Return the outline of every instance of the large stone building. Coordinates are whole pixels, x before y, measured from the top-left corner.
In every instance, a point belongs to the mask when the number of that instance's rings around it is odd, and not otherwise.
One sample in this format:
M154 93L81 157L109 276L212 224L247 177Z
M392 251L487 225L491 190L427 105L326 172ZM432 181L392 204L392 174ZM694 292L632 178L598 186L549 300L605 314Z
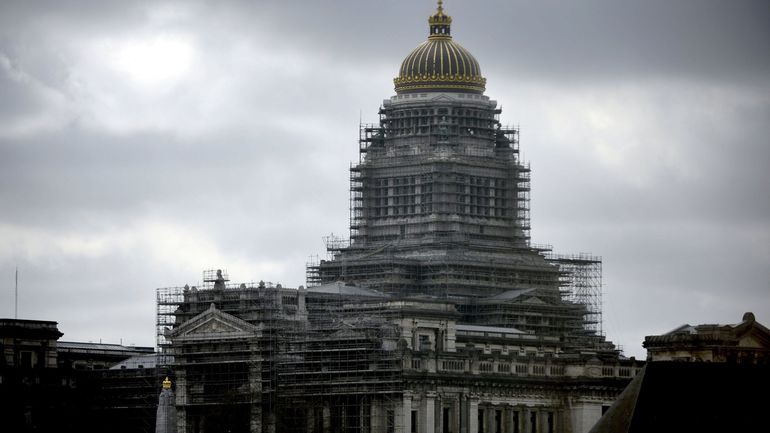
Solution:
M734 324L703 324L694 326L685 324L665 334L645 337L643 346L647 349L649 361L671 361L770 364L770 330L761 324L757 322L753 313L748 312L743 315L741 322Z
M451 20L440 3L429 21L429 38L406 56L394 81L396 94L382 103L378 125L361 125L360 162L351 169L351 229L349 242L329 241L330 258L308 267L308 288L289 289L267 284L229 284L226 272L204 273L204 286L158 289L158 325L161 362L174 368L178 432L231 432L514 433L587 432L642 365L624 357L601 334L601 262L599 258L558 256L529 243L529 168L519 158L518 130L501 125L499 105L484 94L486 81L475 58L451 37Z
M93 432L154 432L154 412L157 403L155 357L154 348L83 342L59 342L61 335L56 322L18 319L0 319L0 405L2 417L0 430L11 432L60 432L64 431Z
M648 352L647 363L601 419L592 429L590 433L669 432L692 432L766 431L768 424L766 412L770 402L770 332L768 328L757 322L753 313L747 312L737 324L721 324L683 325L665 334L645 337L644 345Z

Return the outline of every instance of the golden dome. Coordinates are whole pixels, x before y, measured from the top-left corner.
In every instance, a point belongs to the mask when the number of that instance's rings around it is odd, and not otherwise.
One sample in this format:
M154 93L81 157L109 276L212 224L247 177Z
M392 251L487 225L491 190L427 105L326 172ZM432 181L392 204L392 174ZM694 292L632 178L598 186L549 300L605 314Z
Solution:
M468 51L459 44L453 41L450 32L452 18L444 14L441 0L439 0L436 13L428 19L430 30L428 39L413 50L402 62L398 77L394 78L395 89L397 94L431 91L451 91L456 92L483 93L485 89L486 79L482 76L478 62Z

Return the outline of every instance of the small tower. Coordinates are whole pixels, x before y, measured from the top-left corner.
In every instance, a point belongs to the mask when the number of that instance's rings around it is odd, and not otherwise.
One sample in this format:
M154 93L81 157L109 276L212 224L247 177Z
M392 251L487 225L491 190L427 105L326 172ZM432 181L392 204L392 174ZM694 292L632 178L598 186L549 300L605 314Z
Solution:
M156 433L177 433L177 416L175 404L175 396L172 388L172 384L167 376L162 383L162 389L159 397L156 421Z

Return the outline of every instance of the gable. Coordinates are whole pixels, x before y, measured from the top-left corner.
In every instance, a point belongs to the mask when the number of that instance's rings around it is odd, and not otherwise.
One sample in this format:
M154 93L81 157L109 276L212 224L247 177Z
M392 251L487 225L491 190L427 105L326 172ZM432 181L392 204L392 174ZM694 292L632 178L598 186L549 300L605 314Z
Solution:
M523 301L522 303L529 304L533 304L542 305L547 303L538 298L533 296L534 297L530 297Z
M770 330L756 321L752 313L745 313L743 322L734 326L733 331L740 347L745 347L766 349L770 349Z
M761 329L753 328L738 336L738 346L741 347L765 349L770 349L770 335Z
M254 325L237 317L217 309L213 303L210 308L182 324L173 330L169 336L172 341L218 339L216 340L229 339L237 339L250 338L261 335L262 327Z
M431 99L432 102L443 101L452 101L454 100L450 97L444 94L441 94L437 96L432 98Z
M351 339L360 338L364 336L365 334L359 331L353 329L347 328L343 328L336 331L331 334L330 333L330 337L341 339Z
M245 329L240 329L233 326L222 321L215 317L211 318L211 319L204 322L193 328L188 332L184 335L201 334L216 333L239 332L243 332Z

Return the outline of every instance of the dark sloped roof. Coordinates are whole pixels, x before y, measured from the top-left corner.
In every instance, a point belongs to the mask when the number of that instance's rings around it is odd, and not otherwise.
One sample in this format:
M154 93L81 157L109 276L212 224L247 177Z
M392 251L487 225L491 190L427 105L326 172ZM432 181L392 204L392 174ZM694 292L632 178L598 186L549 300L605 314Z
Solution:
M687 362L649 362L589 433L694 432L727 432L766 431L768 424L767 411L770 407L770 365Z

